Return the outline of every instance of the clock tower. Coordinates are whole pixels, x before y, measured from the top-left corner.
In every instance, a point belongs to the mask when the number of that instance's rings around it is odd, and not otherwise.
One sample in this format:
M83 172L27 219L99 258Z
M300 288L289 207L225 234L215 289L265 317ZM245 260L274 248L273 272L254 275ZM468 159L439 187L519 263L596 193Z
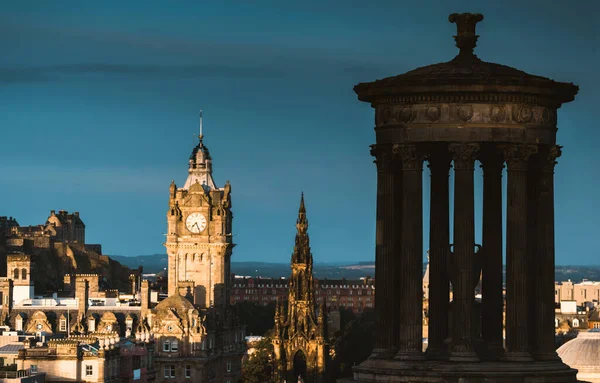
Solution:
M170 297L176 293L186 296L201 308L207 308L212 306L221 307L229 304L230 280L230 259L233 247L232 236L231 188L228 180L223 188L217 187L212 177L212 161L208 148L204 145L202 132L198 144L193 150L189 160L188 176L183 187L178 188L172 180L169 191L169 209L167 213L167 222L168 228L165 246L168 256L168 293Z

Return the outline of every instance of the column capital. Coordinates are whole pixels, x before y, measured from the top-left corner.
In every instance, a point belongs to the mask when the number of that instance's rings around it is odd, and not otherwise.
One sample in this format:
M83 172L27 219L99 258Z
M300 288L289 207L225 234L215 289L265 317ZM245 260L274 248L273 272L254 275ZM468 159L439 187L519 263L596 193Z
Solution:
M508 166L508 170L511 171L511 170L522 171L527 170L528 166L528 162L531 155L538 153L538 145L520 144L509 144L502 146L504 156L506 160Z
M474 162L476 159L480 149L480 145L476 143L454 143L449 145L449 150L452 154L452 157L454 161L454 168L457 170L474 170Z
M374 144L370 146L370 153L375 159L373 162L376 164L378 172L394 172L400 169L400 160L397 154L393 150L393 144Z
M402 162L402 170L422 170L422 166L425 156L423 152L422 148L417 145L413 144L394 144L392 148L393 153L397 154Z
M540 169L544 172L553 172L554 168L557 163L556 159L561 156L562 152L562 146L558 145L554 145L549 147L545 147L539 151L541 155L539 159L540 163Z
M485 170L500 171L504 168L504 162L503 149L493 144L491 145L483 145L479 153L478 159L481 163L481 168Z

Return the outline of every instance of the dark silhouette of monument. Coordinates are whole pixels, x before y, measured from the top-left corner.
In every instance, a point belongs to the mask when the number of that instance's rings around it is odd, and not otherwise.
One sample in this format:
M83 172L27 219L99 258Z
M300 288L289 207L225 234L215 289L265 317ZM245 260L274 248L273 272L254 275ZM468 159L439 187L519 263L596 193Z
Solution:
M451 61L419 68L401 75L354 86L359 100L370 103L375 110L376 144L371 147L377 167L376 286L376 346L370 358L354 369L354 380L362 382L575 382L576 371L563 364L554 351L554 218L553 171L561 147L556 145L557 109L564 103L572 101L578 91L577 86L526 73L510 67L482 61L473 52L478 37L474 27L484 17L479 14L450 14L449 21L457 25L456 45L460 53ZM426 160L431 173L430 215L429 335L427 352L422 352L422 169ZM474 234L474 167L477 160L483 168L483 244L476 244ZM506 338L503 342L502 246L506 246L507 273L506 290ZM502 168L507 163L507 190L506 241L502 239ZM482 299L480 315L474 309L474 290L482 272ZM449 170L454 172L454 217L449 214ZM453 218L454 238L449 237L449 221ZM451 283L454 300L448 302Z

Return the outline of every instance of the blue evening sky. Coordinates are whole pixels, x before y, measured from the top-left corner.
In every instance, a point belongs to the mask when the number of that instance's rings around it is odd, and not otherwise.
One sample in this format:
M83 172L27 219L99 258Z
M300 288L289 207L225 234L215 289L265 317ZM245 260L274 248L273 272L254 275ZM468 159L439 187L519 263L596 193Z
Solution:
M554 79L578 84L581 88L575 102L559 109L559 143L565 147L556 170L556 251L558 264L599 264L600 249L600 128L598 121L600 78L600 2L593 0L552 2L539 0L494 2L382 1L26 1L3 1L0 16L0 121L2 149L0 153L0 215L15 216L21 225L43 224L51 208L80 212L86 225L88 243L101 243L106 254L132 255L162 253L170 180L182 186L187 173L187 160L196 141L199 108L204 110L205 141L214 159L214 178L220 187L229 179L232 185L236 250L232 260L290 262L300 191L305 192L313 254L316 262L360 261L374 259L376 171L368 147L374 140L372 108L357 100L352 88L355 84L408 71L417 67L452 59L458 50L454 46L455 26L446 20L452 12L481 12L486 18L477 28L481 36L476 53L486 61L498 62ZM476 179L477 201L481 202L480 178ZM477 206L477 225L481 224L481 208ZM429 184L425 167L425 192Z

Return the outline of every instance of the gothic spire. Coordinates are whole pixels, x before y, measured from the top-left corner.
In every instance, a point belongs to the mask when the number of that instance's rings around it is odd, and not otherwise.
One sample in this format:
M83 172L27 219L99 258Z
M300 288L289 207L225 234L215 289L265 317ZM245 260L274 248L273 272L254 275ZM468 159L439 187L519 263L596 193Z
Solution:
M294 250L292 257L292 263L312 264L312 256L310 252L309 238L307 233L308 223L303 193L302 193L296 226L297 228Z

